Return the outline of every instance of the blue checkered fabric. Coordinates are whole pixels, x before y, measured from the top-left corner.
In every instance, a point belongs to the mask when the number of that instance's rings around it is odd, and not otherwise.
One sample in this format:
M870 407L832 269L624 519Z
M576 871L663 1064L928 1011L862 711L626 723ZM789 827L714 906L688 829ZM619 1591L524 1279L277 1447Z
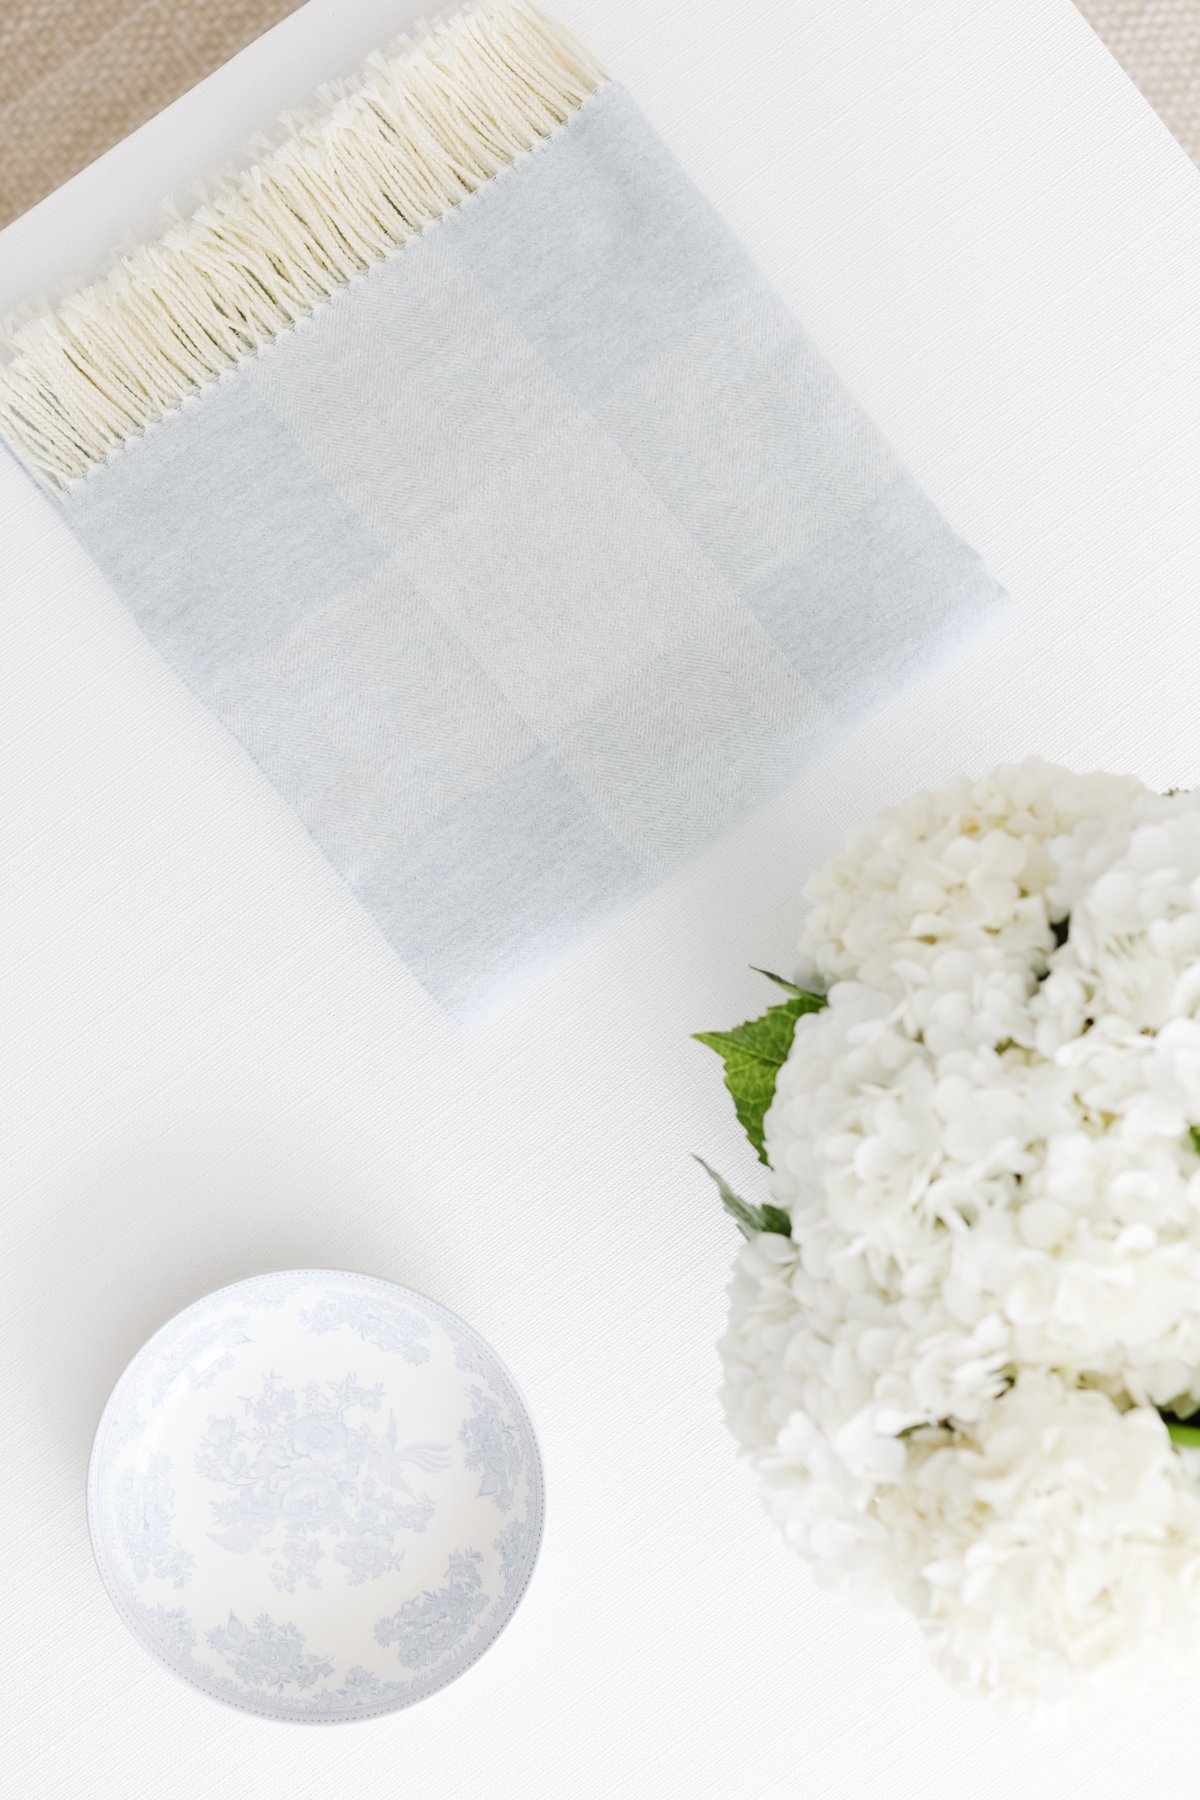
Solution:
M156 646L268 774L431 995L464 1017L671 872L810 761L833 734L996 612L1000 592L976 555L947 527L619 87L606 84L553 137L68 494L65 513Z

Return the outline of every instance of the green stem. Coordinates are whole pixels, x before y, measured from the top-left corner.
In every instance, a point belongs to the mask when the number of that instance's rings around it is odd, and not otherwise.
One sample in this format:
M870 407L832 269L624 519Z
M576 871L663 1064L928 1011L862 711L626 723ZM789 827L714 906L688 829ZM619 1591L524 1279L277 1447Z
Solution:
M1173 1442L1182 1446L1200 1448L1200 1426L1174 1421L1166 1420L1168 1434Z

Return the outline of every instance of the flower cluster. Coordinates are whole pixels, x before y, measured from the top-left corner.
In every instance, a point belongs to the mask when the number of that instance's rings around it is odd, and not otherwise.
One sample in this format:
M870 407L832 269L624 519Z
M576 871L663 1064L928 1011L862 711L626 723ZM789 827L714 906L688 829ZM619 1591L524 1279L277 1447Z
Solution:
M1006 1697L1059 1701L1200 1679L1200 1456L1172 1442L1163 1415L1186 1419L1200 1408L1200 797L1154 794L1130 777L1083 775L1033 762L917 797L866 826L810 881L802 960L828 987L828 1006L800 1018L764 1127L774 1203L791 1217L791 1235L753 1235L736 1268L723 1353L727 1419L758 1473L766 1508L823 1579L870 1594L893 1593L920 1617L937 1663L964 1686Z

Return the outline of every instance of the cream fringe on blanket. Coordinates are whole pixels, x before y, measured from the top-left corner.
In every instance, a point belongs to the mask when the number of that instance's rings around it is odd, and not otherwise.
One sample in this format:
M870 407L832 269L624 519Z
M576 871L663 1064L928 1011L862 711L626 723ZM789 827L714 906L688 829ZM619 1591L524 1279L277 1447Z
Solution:
M124 256L101 280L8 334L9 360L0 367L0 436L50 489L64 492L203 387L268 342L552 134L606 79L600 65L565 31L522 0L487 0L441 19L368 61L356 78L327 90L313 115L285 120L286 139L156 242Z

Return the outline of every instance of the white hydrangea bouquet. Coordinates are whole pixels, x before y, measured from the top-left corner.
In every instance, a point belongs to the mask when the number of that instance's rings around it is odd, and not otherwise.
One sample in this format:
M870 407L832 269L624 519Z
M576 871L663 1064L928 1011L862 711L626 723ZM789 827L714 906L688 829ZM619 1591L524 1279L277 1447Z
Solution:
M1200 1125L1200 795L1152 793L1135 779L1028 763L916 797L861 829L808 883L801 958L812 991L774 976L789 996L753 1023L700 1037L721 1052L740 1119L770 1172L770 1203L748 1205L715 1178L747 1237L735 1270L723 1357L727 1422L756 1472L767 1512L822 1579L865 1597L893 1596L918 1616L937 1665L965 1689L1050 1707L1149 1692L1200 1680Z

